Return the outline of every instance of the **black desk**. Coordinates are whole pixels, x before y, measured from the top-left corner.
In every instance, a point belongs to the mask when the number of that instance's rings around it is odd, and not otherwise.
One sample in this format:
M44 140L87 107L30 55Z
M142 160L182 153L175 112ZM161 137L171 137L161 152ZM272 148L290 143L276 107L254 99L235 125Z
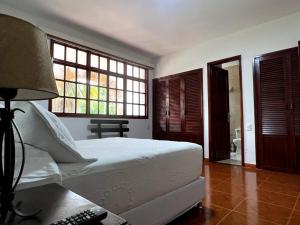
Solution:
M16 193L16 197L14 203L21 202L20 208L22 212L33 212L36 210L40 209L43 211L33 219L29 219L25 220L17 216L9 216L4 224L7 225L48 225L61 219L68 217L85 210L96 205L71 191L67 190L59 185L55 184L50 184L48 185L42 186L23 190ZM107 218L100 222L95 223L95 225L127 225L126 221L118 216L108 212Z

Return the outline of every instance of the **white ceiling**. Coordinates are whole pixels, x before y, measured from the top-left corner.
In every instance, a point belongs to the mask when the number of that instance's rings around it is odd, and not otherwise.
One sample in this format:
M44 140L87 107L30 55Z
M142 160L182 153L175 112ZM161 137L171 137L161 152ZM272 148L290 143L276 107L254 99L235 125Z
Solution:
M285 16L300 11L300 0L80 0L0 0L2 2L12 7L42 18L71 26L76 29L84 28L93 32L108 36L112 38L148 52L154 55L163 55L203 42L249 27Z

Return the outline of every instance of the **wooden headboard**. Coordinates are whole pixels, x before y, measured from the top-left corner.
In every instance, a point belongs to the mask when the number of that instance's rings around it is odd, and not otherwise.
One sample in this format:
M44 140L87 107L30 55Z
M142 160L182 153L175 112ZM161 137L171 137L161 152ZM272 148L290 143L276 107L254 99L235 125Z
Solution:
M106 133L119 133L119 136L122 137L124 136L124 132L129 132L129 128L125 127L122 126L130 123L129 122L128 120L106 120L96 119L92 119L91 122L92 125L96 124L96 127L91 127L91 132L97 134L98 138L102 138L104 136L101 134Z

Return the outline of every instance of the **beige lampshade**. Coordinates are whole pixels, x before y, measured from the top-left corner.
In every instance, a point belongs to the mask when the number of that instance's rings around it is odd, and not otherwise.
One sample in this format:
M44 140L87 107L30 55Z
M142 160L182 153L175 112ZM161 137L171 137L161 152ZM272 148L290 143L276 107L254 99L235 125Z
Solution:
M42 30L27 22L11 16L0 14L0 88L10 88L18 90L17 96L12 100L34 100L49 99L57 97L58 93L54 78L51 58L47 43L47 36Z

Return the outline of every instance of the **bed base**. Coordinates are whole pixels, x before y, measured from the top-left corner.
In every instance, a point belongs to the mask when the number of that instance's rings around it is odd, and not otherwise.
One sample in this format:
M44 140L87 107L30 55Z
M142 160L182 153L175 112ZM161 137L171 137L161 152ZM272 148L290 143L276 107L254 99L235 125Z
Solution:
M205 195L205 178L201 177L187 185L157 198L153 200L135 208L121 214L120 215L121 217L126 219L131 225L164 225L172 221L176 218L195 207L202 207L202 202L201 202Z

